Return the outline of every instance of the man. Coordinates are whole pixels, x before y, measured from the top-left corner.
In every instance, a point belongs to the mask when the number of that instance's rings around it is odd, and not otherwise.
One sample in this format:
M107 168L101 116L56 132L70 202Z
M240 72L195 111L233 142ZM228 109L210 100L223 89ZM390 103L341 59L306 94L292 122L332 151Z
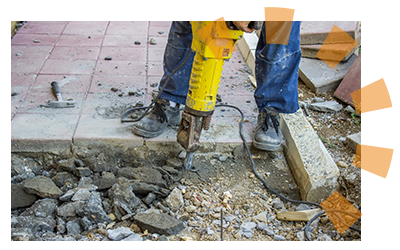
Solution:
M253 140L253 146L263 150L274 151L278 150L282 141L279 113L295 113L298 109L298 93L297 89L298 69L301 57L300 44L300 22L292 21L291 26L289 40L287 45L277 44L267 44L267 39L265 33L265 23L264 23L256 49L255 74L257 85L254 96L259 112L257 120L257 126ZM150 112L141 120L134 124L133 133L145 137L155 137L161 135L167 125L177 125L180 121L179 105L185 105L193 59L196 53L192 52L184 65L171 77L159 99ZM164 84L166 79L184 60L191 47L192 35L191 25L189 21L173 21L171 26L164 56L164 74L160 83L160 89ZM249 21L237 21L233 24L242 31L250 33L255 30L248 27Z

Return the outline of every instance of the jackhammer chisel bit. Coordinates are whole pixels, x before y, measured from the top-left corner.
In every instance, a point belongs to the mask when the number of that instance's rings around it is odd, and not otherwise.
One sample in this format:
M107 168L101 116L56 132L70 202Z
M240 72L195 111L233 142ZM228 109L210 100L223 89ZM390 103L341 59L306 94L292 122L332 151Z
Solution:
M185 159L184 165L185 167L185 169L190 170L192 169L192 163L194 152L187 152Z

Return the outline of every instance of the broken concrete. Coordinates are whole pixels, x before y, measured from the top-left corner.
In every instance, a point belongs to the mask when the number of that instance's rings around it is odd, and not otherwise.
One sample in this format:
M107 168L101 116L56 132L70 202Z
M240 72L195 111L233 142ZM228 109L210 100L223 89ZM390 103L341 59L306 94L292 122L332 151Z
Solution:
M282 133L286 140L285 154L290 167L298 185L303 200L316 202L320 202L325 199L335 191L338 187L339 170L315 132L300 110L293 114L282 114L281 127L282 125Z
M43 198L57 198L61 196L62 192L54 183L52 180L46 177L42 176L37 176L35 177L27 180L22 183L23 187L26 192L31 194L35 194Z
M152 233L162 234L167 235L171 235L179 233L185 227L183 222L167 214L163 213L158 213L152 212L150 213L140 213L134 216L134 220L137 225L143 230L147 230Z
M347 73L354 62L356 60L357 56L353 54L347 61L341 62L333 69L324 62L318 59L302 58L300 63L299 70L299 76L304 83L316 94L322 93L336 89L340 83Z
M307 106L314 110L322 112L336 112L340 111L343 107L342 105L335 101L328 101L324 102L319 102L310 104Z
M23 186L20 184L11 184L11 209L13 209L31 206L37 199L36 195L25 192Z
M349 147L355 152L356 152L357 148L358 145L361 144L361 132L347 136L346 140Z

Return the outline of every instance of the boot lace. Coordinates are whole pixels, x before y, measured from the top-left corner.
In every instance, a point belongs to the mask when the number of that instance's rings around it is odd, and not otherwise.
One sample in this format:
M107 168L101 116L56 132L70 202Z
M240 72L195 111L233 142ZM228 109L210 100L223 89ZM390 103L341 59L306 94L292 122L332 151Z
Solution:
M265 112L263 112L262 116L262 120L264 117L264 122L262 122L261 127L264 131L267 131L271 125L272 125L275 130L278 136L279 134L279 129L280 123L277 115L271 113Z
M152 110L155 114L157 118L161 123L168 122L168 119L164 110L164 105L158 102L157 101L154 105L154 106L153 110Z

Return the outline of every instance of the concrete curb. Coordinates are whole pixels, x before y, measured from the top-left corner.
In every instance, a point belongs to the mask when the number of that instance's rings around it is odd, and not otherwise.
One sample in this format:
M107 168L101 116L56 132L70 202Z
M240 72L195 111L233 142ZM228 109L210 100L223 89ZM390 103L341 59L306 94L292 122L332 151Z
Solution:
M337 180L339 176L339 170L327 150L318 137L316 133L304 116L300 109L294 114L282 114L281 124L283 137L285 138L287 144L285 150L286 159L299 187L302 199L308 201L319 202L325 199L335 191L338 187ZM249 34L245 33L244 37L236 44L251 69L255 64L255 49L258 39L255 33Z
M297 183L303 200L316 202L320 202L325 199L335 191L338 187L337 180L340 174L339 170L326 149L309 123L304 116L301 110L293 114L281 114L282 120L281 124L282 128L282 134L284 135L287 144L284 152L289 165Z

